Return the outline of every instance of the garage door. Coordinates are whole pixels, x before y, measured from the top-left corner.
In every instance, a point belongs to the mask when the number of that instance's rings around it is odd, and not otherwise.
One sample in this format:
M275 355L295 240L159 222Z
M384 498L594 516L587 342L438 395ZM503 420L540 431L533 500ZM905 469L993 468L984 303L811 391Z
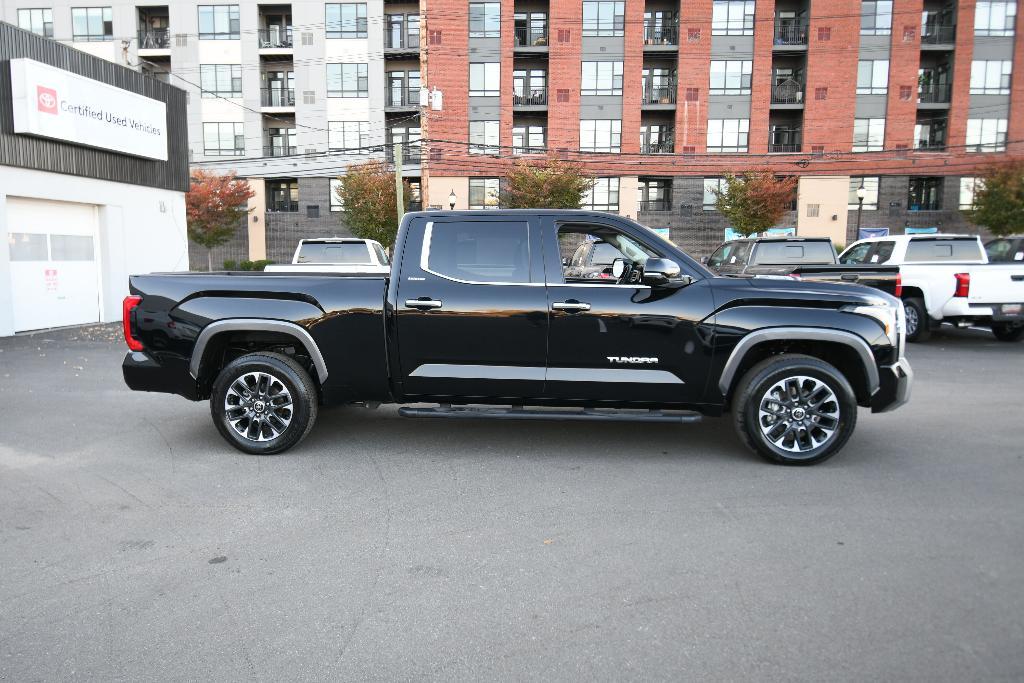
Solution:
M13 325L16 332L62 326L98 322L100 318L100 291L95 206L88 205L7 197L7 238L10 260L10 272L13 303Z

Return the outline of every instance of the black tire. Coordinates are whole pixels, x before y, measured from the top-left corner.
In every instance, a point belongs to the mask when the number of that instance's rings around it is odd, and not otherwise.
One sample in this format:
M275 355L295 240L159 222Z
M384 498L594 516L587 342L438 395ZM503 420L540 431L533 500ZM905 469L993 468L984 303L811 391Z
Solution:
M210 404L213 421L223 437L238 450L252 455L269 455L283 452L296 445L306 437L315 423L318 410L318 392L307 371L295 360L282 354L260 351L237 358L221 370L213 385ZM290 415L284 407L284 400L290 400ZM264 384L263 376L270 378Z
M923 299L914 297L916 298L908 298L903 300L906 315L907 337L907 342L925 342L931 337L931 322L924 304Z
M811 465L823 462L841 449L854 431L857 418L856 396L849 382L834 366L814 357L795 354L785 354L768 358L751 368L740 380L733 395L732 410L734 425L741 439L750 449L775 462L788 465ZM778 411L779 417L760 415L763 402L768 412ZM791 434L793 438L772 440L768 435ZM789 426L795 416L802 426L794 429ZM782 392L771 393L782 384L788 396L782 396ZM831 392L831 400L821 389L822 385ZM790 393L797 393L798 399L792 399ZM823 401L814 408L814 400ZM835 427L831 430L823 429L826 425Z
M993 323L991 328L994 335L999 341L1008 342L1016 342L1024 338L1024 323Z

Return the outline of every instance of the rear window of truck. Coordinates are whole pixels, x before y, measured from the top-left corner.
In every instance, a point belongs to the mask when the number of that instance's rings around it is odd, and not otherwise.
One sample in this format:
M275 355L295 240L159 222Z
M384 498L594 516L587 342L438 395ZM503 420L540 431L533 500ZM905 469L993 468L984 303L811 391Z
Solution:
M364 243L305 243L300 248L296 263L335 264L368 264L372 263L368 249Z
M765 242L757 245L751 262L755 265L800 263L805 264L835 264L835 252L830 242Z
M905 262L953 261L980 260L982 256L980 245L976 239L963 239L959 240L913 240L908 244Z

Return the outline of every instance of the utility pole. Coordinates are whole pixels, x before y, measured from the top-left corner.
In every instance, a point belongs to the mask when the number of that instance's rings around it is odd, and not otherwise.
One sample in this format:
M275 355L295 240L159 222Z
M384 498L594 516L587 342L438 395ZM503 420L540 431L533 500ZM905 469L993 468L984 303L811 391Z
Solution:
M398 222L400 226L404 213L404 190L402 174L403 162L403 142L394 143L395 184L396 186L396 207Z

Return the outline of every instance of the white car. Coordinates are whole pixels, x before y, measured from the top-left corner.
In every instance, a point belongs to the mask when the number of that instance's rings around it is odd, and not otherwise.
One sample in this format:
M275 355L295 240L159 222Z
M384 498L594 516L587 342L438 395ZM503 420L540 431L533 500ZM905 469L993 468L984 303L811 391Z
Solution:
M300 240L291 264L271 264L264 267L264 272L285 273L331 272L340 273L369 274L390 274L390 261L386 252L380 243L373 240L354 238L320 238Z
M839 257L840 264L861 264L895 265L900 267L900 282L897 295L904 301L907 323L907 337L909 341L925 341L932 330L943 322L964 326L975 324L990 326L998 340L1016 341L1024 337L1024 264L1008 263L990 264L979 236L930 234L868 238L851 244Z

